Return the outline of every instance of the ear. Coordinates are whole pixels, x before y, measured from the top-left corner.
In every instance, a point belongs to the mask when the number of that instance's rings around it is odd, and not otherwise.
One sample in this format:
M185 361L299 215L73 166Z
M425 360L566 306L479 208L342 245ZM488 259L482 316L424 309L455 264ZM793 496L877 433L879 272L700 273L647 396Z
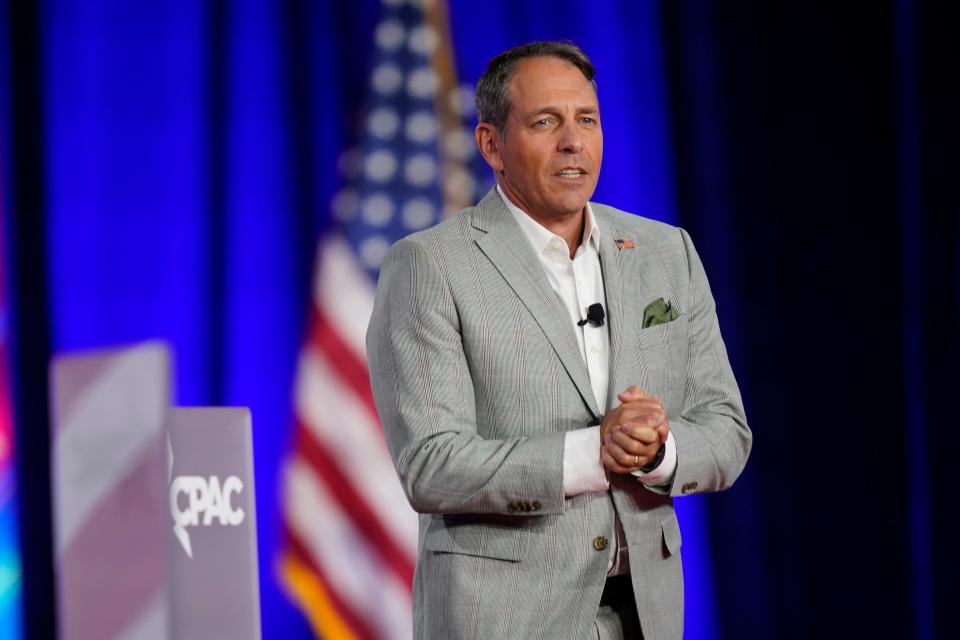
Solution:
M500 152L500 147L501 139L499 131L490 123L482 122L477 125L475 132L475 138L477 146L484 159L496 174L503 171L503 163Z

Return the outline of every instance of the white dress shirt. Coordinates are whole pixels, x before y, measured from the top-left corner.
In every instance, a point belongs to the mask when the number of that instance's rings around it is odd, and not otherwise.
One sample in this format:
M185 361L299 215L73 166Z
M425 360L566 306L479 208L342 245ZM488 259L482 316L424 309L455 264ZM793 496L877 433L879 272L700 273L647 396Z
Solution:
M549 282L566 309L574 330L581 356L586 364L593 392L601 413L607 413L610 345L608 323L598 327L588 323L581 326L576 324L585 318L589 306L598 302L607 308L599 254L599 227L588 203L583 236L571 260L566 241L538 223L509 200L498 184L497 189L506 206L515 218L537 254ZM590 491L605 491L610 487L600 456L600 429L598 425L566 432L565 437L563 479L564 492L567 497ZM674 436L669 432L664 457L658 466L648 473L632 472L640 481L655 491L672 480L677 462L677 452ZM611 545L611 568L616 558L616 550L625 551L622 540L617 539L618 544Z

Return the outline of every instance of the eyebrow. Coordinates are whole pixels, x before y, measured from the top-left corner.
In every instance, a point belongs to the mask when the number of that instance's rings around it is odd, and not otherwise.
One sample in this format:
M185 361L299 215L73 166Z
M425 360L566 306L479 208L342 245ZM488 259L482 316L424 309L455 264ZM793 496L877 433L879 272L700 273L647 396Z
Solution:
M531 117L535 115L547 113L552 114L559 114L563 109L558 105L549 105L532 110L526 114L526 117ZM598 113L599 109L598 105L594 104L592 105L583 105L576 108L575 113L579 114L590 113Z

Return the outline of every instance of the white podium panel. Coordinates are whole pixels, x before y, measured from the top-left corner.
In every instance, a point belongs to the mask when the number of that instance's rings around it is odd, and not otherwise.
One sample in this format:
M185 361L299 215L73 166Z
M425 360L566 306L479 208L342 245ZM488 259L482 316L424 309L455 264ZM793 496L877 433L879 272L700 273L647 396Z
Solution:
M160 343L148 343L128 348L60 355L51 364L52 408L52 480L59 623L60 637L66 640L80 640L109 638L150 639L167 637L166 562L167 475L164 421L170 402L170 357L168 349Z
M172 636L183 640L218 638L249 640L260 639L260 627L253 456L250 411L244 408L172 408L168 414L168 430L171 446L171 465L169 495L169 524L166 528L170 563L168 569Z

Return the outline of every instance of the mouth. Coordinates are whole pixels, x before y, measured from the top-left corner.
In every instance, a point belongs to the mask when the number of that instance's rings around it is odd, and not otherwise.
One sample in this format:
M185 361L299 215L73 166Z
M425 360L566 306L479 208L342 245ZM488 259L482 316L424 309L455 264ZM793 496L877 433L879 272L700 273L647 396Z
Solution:
M587 172L581 168L577 167L567 167L562 169L555 174L556 175L562 178L569 179L574 179L579 178L585 176Z

